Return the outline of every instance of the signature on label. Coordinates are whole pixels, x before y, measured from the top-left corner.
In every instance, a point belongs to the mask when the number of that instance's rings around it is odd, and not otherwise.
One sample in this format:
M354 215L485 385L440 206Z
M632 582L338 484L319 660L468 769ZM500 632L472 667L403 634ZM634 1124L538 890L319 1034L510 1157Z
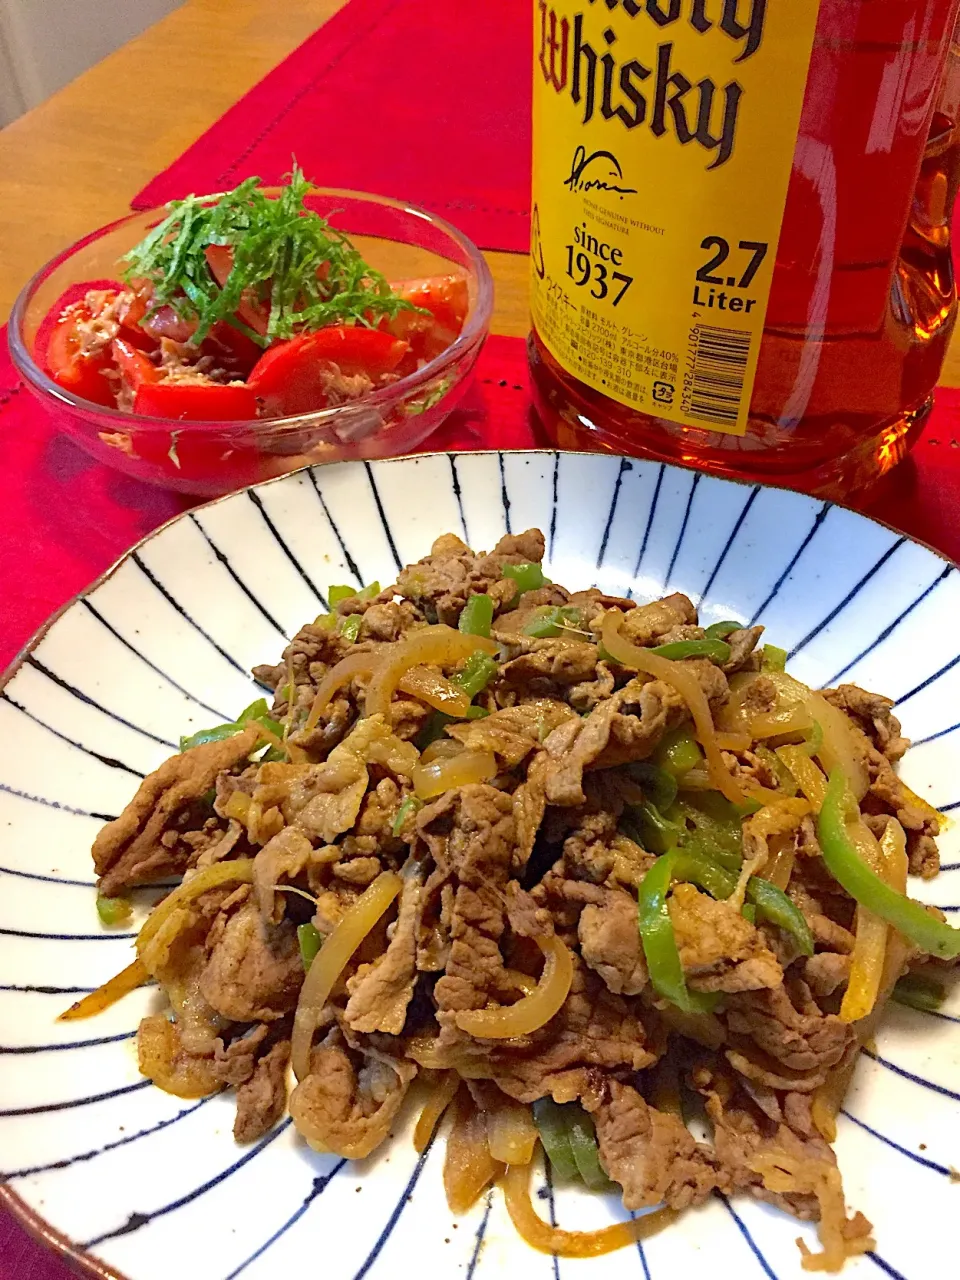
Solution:
M569 176L562 183L572 192L583 192L593 190L600 190L614 192L622 195L637 193L637 189L621 185L624 176L621 165L613 153L607 150L596 150L588 155L584 146L578 145L574 152Z

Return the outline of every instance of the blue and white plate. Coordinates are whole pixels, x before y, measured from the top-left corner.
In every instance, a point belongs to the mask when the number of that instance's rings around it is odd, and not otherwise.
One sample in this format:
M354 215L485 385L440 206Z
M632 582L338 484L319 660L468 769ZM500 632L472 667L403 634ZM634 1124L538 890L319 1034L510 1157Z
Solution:
M412 1273L434 1277L639 1280L690 1276L707 1266L714 1280L800 1277L797 1235L813 1240L811 1229L753 1200L714 1200L644 1246L588 1262L558 1261L531 1251L514 1235L497 1192L461 1220L452 1219L441 1192L442 1140L418 1160L406 1132L369 1160L354 1165L311 1153L286 1122L249 1149L233 1145L231 1098L184 1102L157 1090L137 1073L134 1031L155 997L143 989L89 1023L56 1023L60 1010L130 962L132 934L102 930L96 912L89 847L102 822L121 811L142 777L174 751L180 734L233 718L259 692L248 670L276 657L301 624L325 609L329 582L389 582L402 564L422 557L437 534L452 529L476 548L489 548L504 532L539 525L547 535L549 575L560 582L646 599L679 589L699 604L704 622L733 618L766 624L770 640L790 650L790 670L815 686L847 679L895 697L905 731L917 743L902 766L908 784L943 811L960 809L960 572L932 552L857 514L793 493L732 483L669 467L612 457L532 452L429 456L301 471L181 516L142 543L41 633L10 675L0 697L0 1170L6 1202L45 1238L96 1273L144 1280L321 1275L327 1280L389 1280ZM837 1147L849 1201L875 1224L878 1252L849 1266L854 1276L938 1280L956 1271L960 1152L960 990L937 1015L893 1007L873 1052L862 1060L843 1113ZM562 1191L537 1202L565 1228L596 1226L619 1216L617 1201ZM960 910L960 843L954 828L942 839L944 874L911 887L916 897Z

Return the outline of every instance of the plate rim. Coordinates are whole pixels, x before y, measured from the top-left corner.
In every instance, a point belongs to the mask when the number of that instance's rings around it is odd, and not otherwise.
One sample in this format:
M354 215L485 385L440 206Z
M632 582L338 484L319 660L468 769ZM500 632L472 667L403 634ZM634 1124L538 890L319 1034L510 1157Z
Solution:
M56 608L21 647L0 674L0 693L4 690L49 631L71 607L86 598L112 577L130 557L181 519L217 506L240 495L285 482L295 476L333 466L370 467L372 463L393 464L431 458L478 457L516 455L601 458L622 462L645 463L672 471L697 475L749 489L766 490L799 496L813 502L818 500L816 496L784 485L715 474L697 467L638 456L586 450L563 450L542 446L533 448L442 450L420 451L380 459L354 459L308 464L289 472L230 491L172 515L128 547L104 570L86 586ZM861 512L845 503L823 498L825 504L893 533L926 550L948 567L960 570L960 560L956 561L928 542L879 517Z
M372 463L392 464L432 458L483 457L514 455L603 458L612 462L641 462L678 472L689 473L751 489L771 490L800 496L814 503L817 497L782 485L713 474L702 469L656 459L587 450L569 450L538 447L522 449L430 450L377 459L355 459L344 462L316 463L234 490L176 513L127 548L99 575L55 610L21 648L0 676L0 693L4 690L48 633L67 611L94 592L118 572L131 556L175 524L193 514L215 507L242 494L280 484L306 472L321 471L329 466L370 467ZM115 1269L101 1259L78 1248L77 1244L34 1209L6 1183L0 1183L0 1205L32 1239L56 1253L70 1267L102 1280L132 1280L126 1274ZM858 511L844 503L822 498L826 503L871 524L881 527L925 549L946 566L960 569L960 564L930 544L877 517Z

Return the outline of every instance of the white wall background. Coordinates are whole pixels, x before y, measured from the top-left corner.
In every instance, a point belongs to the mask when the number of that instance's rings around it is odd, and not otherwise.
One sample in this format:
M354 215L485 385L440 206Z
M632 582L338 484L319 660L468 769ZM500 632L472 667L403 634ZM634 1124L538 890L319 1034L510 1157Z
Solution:
M0 127L43 100L92 65L180 5L184 0L0 0Z

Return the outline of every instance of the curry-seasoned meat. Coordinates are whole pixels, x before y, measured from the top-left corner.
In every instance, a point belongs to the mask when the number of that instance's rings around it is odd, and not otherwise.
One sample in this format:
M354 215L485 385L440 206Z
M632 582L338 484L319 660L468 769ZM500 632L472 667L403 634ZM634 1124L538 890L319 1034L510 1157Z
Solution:
M411 1082L421 1070L428 1112L455 1098L445 1187L478 1191L499 1175L498 1142L534 1141L528 1109L550 1098L578 1119L580 1142L594 1129L599 1160L631 1211L697 1206L711 1193L756 1195L797 1216L819 1221L826 1271L872 1246L869 1223L846 1210L836 1158L822 1135L866 1036L873 1033L895 979L918 953L865 930L870 918L832 875L821 849L818 792L827 786L825 759L846 760L864 823L894 859L901 836L913 873L936 874L938 816L898 778L895 766L907 747L890 700L848 684L822 692L839 716L819 715L822 742L798 704L814 692L764 666L761 626L734 626L718 649L688 597L678 593L647 603L552 583L536 571L545 551L542 533L528 529L479 554L448 533L388 588L348 597L299 631L276 665L256 669L275 694L270 723L177 756L146 780L126 812L99 836L94 854L105 894L162 874L185 874L183 889L156 910L139 961L163 991L169 1008L144 1019L137 1037L142 1072L184 1097L235 1090L237 1141L257 1140L288 1111L300 1136L319 1151L363 1160L392 1134ZM492 603L491 643L458 630L465 605L478 593ZM865 962L885 976L870 1014L848 1021ZM493 656L489 682L465 704L463 665L479 647ZM611 642L611 627L634 648L683 643L687 657L651 664ZM694 1134L680 1111L684 1088L704 1100ZM300 1077L287 1100L289 1062Z
M624 890L607 891L601 903L586 903L580 915L578 930L581 954L585 963L599 975L612 992L629 996L636 995L647 985L648 976L637 924L637 907L635 899Z
M323 1134L316 1142L335 1146L336 1150L352 1159L362 1159L382 1143L416 1073L416 1066L409 1061L384 1057L372 1052L365 1056L350 1050L337 1030L333 1030L321 1045L312 1051L309 1074L297 1084L289 1100L290 1114L301 1133L310 1140L314 1134Z
M783 971L775 956L766 945L763 935L732 906L716 901L690 884L682 883L676 885L669 901L669 909L682 964L691 985L697 990L730 993L781 987Z
M505 896L513 850L514 828L511 798L490 785L470 785L459 790L452 817L452 825L439 858L439 869L455 885L450 926L450 947L445 970L434 989L438 1022L447 1036L458 1036L455 1013L484 1007L488 1000L505 987L504 962L499 946L506 924Z
M852 684L841 684L835 689L826 689L822 691L824 697L829 703L845 713L867 736L876 748L891 761L900 760L910 744L902 735L900 721L891 713L895 701L881 695L868 692Z
M383 1032L398 1036L403 1027L416 980L416 932L423 883L421 869L412 865L406 874L393 935L384 953L369 965L361 965L347 985L350 996L343 1015L346 1023L355 1032Z
M225 919L219 916L208 940L209 957L200 979L200 991L212 1008L226 1018L238 1022L272 1022L294 1009L303 979L303 968L293 924L287 921L275 926L265 922L255 902L249 899Z
M631 1086L614 1079L608 1085L608 1095L593 1112L601 1158L609 1175L623 1186L623 1206L629 1210L647 1209L663 1203L677 1210L703 1202L717 1185L716 1158L708 1146L697 1142L679 1117L656 1110Z
M184 872L196 854L196 845L182 838L204 826L212 811L205 797L214 789L218 776L244 764L258 742L258 729L252 725L233 738L198 746L171 758L143 780L135 796L121 815L100 830L93 845L93 861L99 877L99 893L108 898L133 885Z
M503 574L503 565L541 562L546 545L540 530L529 530L519 535L508 535L501 539L491 553L474 554L456 535L447 534L435 540L429 556L401 571L396 585L400 594L418 606L430 620L455 626L470 594L490 594L499 608L513 601L517 593L516 582Z
M277 1124L286 1110L287 1099L286 1076L290 1053L290 1040L279 1040L256 1062L251 1076L237 1088L237 1110L233 1130L236 1141L240 1143L255 1142Z

